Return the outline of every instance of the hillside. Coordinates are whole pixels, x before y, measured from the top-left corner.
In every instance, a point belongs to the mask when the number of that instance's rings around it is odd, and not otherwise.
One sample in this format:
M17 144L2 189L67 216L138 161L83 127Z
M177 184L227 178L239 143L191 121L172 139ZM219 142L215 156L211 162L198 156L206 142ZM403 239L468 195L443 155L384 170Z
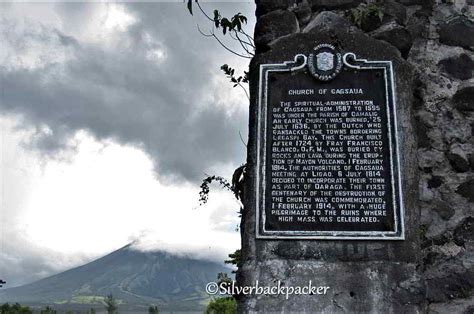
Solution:
M23 286L8 289L0 290L0 303L9 302L17 302L34 306L51 305L58 309L88 309L92 307L103 310L102 300L105 295L112 294L119 302L119 308L121 312L146 310L150 304L159 305L160 310L202 310L209 299L205 291L205 285L210 281L215 281L219 272L231 273L231 270L217 263L172 255L164 252L142 252L132 249L128 245L92 262L84 265Z

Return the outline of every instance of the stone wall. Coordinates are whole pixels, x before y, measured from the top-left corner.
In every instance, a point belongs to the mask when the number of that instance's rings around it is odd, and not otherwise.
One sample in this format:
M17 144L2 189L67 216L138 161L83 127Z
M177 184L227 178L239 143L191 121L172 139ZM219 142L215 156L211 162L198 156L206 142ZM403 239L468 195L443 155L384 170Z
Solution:
M474 55L474 2L470 1L448 1L412 0L386 1L365 3L359 0L257 0L255 38L257 53L251 64L251 97L248 156L248 169L242 226L242 250L243 264L236 276L242 285L252 285L257 279L263 285L281 280L287 284L303 284L305 279L312 278L323 284L332 285L331 294L316 298L312 296L291 298L283 301L282 297L240 296L241 311L276 310L296 310L310 312L388 312L474 313L474 138ZM292 60L296 51L310 49L315 41L340 42L343 48L355 52L362 57L389 56L394 61L397 74L398 115L402 117L400 122L406 215L407 240L402 242L384 241L255 241L254 179L255 171L256 100L259 64Z

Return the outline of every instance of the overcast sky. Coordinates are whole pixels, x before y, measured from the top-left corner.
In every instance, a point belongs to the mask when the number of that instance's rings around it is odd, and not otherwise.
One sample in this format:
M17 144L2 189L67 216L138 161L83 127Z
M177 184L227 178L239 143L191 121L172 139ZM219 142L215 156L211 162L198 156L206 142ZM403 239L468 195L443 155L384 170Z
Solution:
M188 253L221 261L241 244L237 231L239 205L229 192L215 190L208 205L198 208L198 187L205 173L230 177L233 170L245 161L245 148L238 134L247 139L248 101L244 93L232 87L219 68L225 62L243 71L249 62L227 52L211 39L202 37L197 31L196 23L204 30L210 27L200 15L190 16L183 2L172 3L52 3L48 4L0 3L0 70L1 74L0 129L0 278L7 280L9 287L29 282L86 262L136 240L140 249L162 249L178 253ZM241 12L250 18L248 28L252 34L254 5L250 2L203 4L208 11L218 8L226 14Z

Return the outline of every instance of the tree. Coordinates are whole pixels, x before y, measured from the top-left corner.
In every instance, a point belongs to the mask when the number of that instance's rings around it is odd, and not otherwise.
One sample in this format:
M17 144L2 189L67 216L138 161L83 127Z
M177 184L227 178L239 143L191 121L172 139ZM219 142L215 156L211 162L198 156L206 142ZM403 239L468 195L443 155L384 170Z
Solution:
M217 298L211 301L208 305L206 309L206 314L233 314L237 313L237 305L236 300L232 297L226 297L224 298Z
M108 314L116 314L118 313L118 309L117 302L111 293L104 299L106 309Z
M32 314L33 312L29 307L20 305L19 303L16 303L12 305L8 304L10 303L6 303L1 306L0 307L0 313L3 314Z
M159 312L159 310L157 306L155 305L151 305L148 310L148 313L151 314L158 314Z

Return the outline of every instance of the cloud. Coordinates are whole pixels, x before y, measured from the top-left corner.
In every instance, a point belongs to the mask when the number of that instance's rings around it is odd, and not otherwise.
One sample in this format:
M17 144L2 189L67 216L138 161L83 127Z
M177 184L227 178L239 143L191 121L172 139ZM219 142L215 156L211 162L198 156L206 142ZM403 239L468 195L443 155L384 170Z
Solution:
M239 246L239 236L236 231L238 205L228 192L214 192L207 207L196 209L199 180L208 172L230 177L233 169L245 161L245 149L239 135L246 139L248 102L243 92L233 88L218 68L224 62L245 71L248 60L238 59L227 53L215 42L198 35L196 24L205 25L203 20L189 15L183 2L130 4L114 3L1 3L0 34L0 72L1 76L0 119L2 130L2 187L0 219L0 275L5 276L9 287L25 283L86 262L137 239L136 247L143 250L163 249L178 254L191 254L220 261ZM251 17L254 4L220 4L205 4L210 11L217 6L227 15L239 11Z
M85 132L78 133L72 141L76 142L77 152L66 161L47 161L38 153L34 154L15 144L30 136L33 131L13 131L15 126L14 117L0 119L3 155L0 164L1 179L0 184L0 278L7 280L9 287L28 282L82 264L132 242L136 243L135 248L142 250L163 250L176 254L222 262L229 254L239 247L240 237L235 228L239 220L237 214L239 204L230 192L214 187L207 206L198 207L198 186L194 184L165 185L154 179L152 160L139 149L110 142L98 142Z
M100 140L111 139L120 143L139 147L152 157L157 175L169 182L186 180L197 182L205 172L213 172L226 165L238 166L245 158L245 149L240 141L239 132L246 133L247 105L245 95L224 82L219 66L224 63L232 63L233 57L224 53L217 43L200 36L195 27L195 22L187 12L183 4L153 3L127 5L123 4L58 4L53 8L61 21L57 26L45 25L38 21L30 21L20 27L19 18L10 18L3 22L13 27L3 27L3 37L10 52L2 63L2 93L0 107L1 112L20 114L25 127L35 126L38 130L29 145L52 157L67 148L68 140L81 130L85 130ZM234 4L228 10L250 9L250 5L239 7ZM244 69L246 60L235 60L237 65Z
M97 254L79 253L72 255L65 254L51 249L47 247L43 247L33 244L30 239L26 238L19 232L1 235L10 241L3 241L2 248L2 254L0 254L0 270L1 278L7 282L6 287L14 287L44 278L50 275L79 265L85 263L98 256Z

